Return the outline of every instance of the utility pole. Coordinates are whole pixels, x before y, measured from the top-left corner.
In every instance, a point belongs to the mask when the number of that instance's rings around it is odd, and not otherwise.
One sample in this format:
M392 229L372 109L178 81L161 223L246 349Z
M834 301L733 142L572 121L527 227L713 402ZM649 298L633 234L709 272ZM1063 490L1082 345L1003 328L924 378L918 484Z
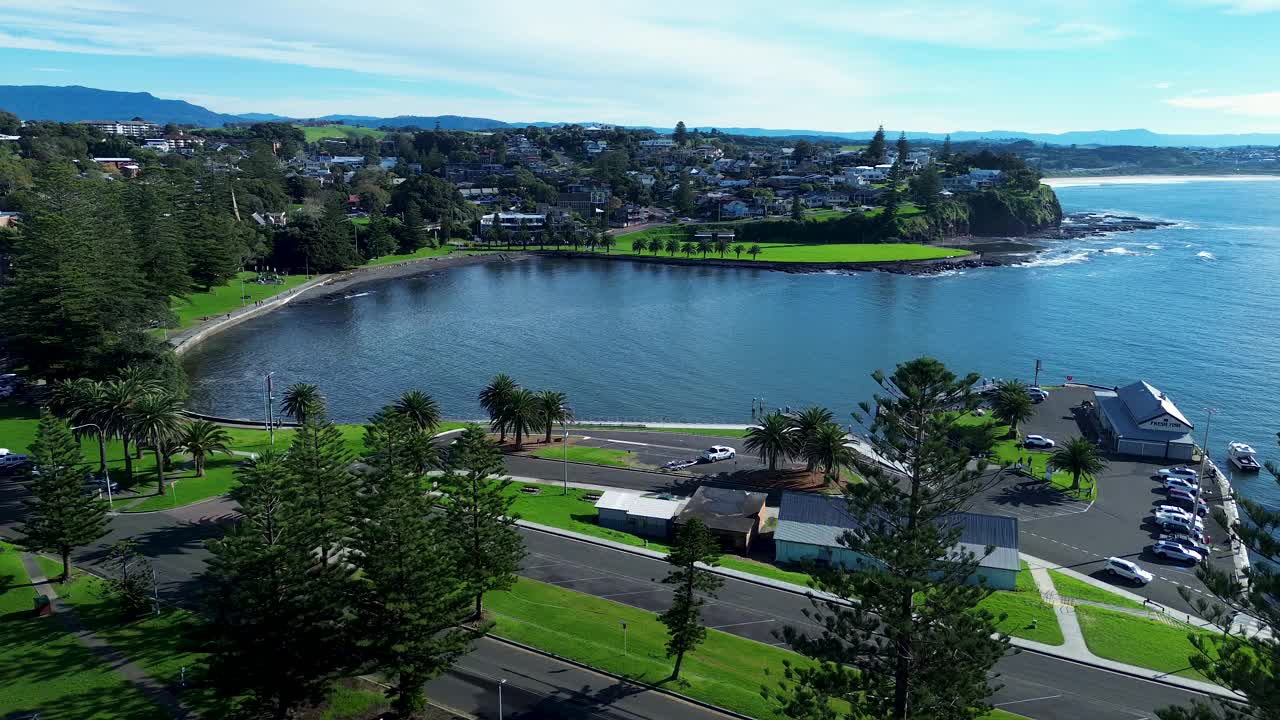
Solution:
M265 407L265 424L269 434L269 444L274 446L274 425L272 415L272 377L275 372L269 372L265 378L265 395L264 399Z
M1033 385L1034 387L1038 387L1038 377L1041 371L1042 367L1042 363L1040 359L1035 360L1035 369Z
M1196 485L1194 506L1192 511L1193 517L1193 531L1194 529L1194 520L1199 517L1199 509L1201 500L1202 484L1205 480L1205 470L1208 460L1209 435L1211 422L1213 415L1217 412L1216 408L1206 407L1205 411L1207 415L1206 420L1204 438L1204 443L1202 447L1202 456L1199 475Z

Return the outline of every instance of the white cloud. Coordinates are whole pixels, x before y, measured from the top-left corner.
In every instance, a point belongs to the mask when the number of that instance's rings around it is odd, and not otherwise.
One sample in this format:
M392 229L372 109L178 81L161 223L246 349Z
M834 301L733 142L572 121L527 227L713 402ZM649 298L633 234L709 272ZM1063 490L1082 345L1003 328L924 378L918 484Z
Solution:
M1255 117L1280 118L1280 91L1233 95L1203 96L1188 96L1166 99L1165 103L1172 106L1187 109L1220 111L1228 114Z
M1205 4L1223 9L1232 14L1251 15L1280 11L1280 0L1205 0Z
M1155 83L1152 87L1156 89L1168 89L1172 87L1172 83L1167 81L1163 81Z
M67 69L54 67L32 67L31 70L36 72L47 73L65 73L69 72Z
M1127 33L1121 29L1078 15L1082 8L1073 7L1064 13L1059 6L1026 2L1014 10L1007 5L980 3L959 4L917 0L913 2L868 8L858 7L823 18L823 24L831 24L843 31L909 42L993 50L1026 49L1040 50L1099 45L1124 37Z

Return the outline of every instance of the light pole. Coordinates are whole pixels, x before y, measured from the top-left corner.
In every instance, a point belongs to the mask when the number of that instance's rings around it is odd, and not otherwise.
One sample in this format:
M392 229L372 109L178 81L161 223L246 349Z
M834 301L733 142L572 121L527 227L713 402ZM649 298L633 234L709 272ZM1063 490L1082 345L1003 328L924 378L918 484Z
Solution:
M563 469L563 490L562 494L567 496L568 485L567 450L567 426L562 420L561 424L562 428L562 447L563 459L562 463Z
M265 394L264 398L265 410L265 424L269 434L269 444L274 446L274 437L272 415L272 383L271 379L274 374L274 370L265 376Z
M627 632L628 626L626 621L620 621L622 627L623 641L623 648L624 656L628 655L627 644Z
M498 682L498 720L502 720L503 716L503 686L507 683L507 679L503 678Z
M105 439L102 428L98 425L93 423L86 423L69 429L73 432L78 429L87 427L91 427L97 429L100 449L100 458L104 481L107 490L109 506L109 510L113 512L113 498L108 468L105 456ZM128 452L127 446L125 451Z
M1209 434L1212 417L1217 411L1216 408L1206 407L1205 411L1207 415L1205 427L1204 442L1202 449L1202 457L1198 481L1196 485L1194 508L1193 509L1193 519L1199 516L1199 509L1201 498L1201 484L1204 480L1205 475L1204 471L1208 460Z

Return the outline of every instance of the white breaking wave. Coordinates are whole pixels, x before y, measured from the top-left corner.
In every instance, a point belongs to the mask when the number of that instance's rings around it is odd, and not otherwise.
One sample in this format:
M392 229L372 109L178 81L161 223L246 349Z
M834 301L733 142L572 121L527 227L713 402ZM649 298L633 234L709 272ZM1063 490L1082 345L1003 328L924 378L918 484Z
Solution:
M1032 260L1017 264L1017 266L1024 267L1053 267L1083 262L1087 261L1091 252L1079 250L1060 253L1042 254Z
M1102 252L1106 254L1121 255L1138 255L1141 253L1122 247L1114 247L1103 250Z
M1150 244L1143 246L1149 250L1159 250L1163 249L1163 246L1156 244Z
M343 300L344 299L351 299L366 296L370 294L369 292L361 292L355 294L344 296Z
M1213 253L1206 251L1201 251L1197 253L1197 257L1201 258L1203 260L1213 261L1217 259Z

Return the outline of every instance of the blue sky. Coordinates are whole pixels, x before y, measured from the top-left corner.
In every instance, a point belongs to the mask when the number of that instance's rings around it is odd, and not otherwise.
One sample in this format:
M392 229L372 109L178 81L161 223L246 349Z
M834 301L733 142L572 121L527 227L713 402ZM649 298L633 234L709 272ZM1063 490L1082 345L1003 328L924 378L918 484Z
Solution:
M922 131L1010 129L1044 132L1143 127L1162 132L1280 132L1280 0L1075 0L1004 2L953 0L782 2L758 0L530 1L345 0L225 0L215 3L178 3L162 0L0 0L0 82L10 84L83 85L185 99L222 112L272 112L299 117L327 114L460 114L514 121L596 121L667 126L683 118L689 125L862 130L878 125Z

